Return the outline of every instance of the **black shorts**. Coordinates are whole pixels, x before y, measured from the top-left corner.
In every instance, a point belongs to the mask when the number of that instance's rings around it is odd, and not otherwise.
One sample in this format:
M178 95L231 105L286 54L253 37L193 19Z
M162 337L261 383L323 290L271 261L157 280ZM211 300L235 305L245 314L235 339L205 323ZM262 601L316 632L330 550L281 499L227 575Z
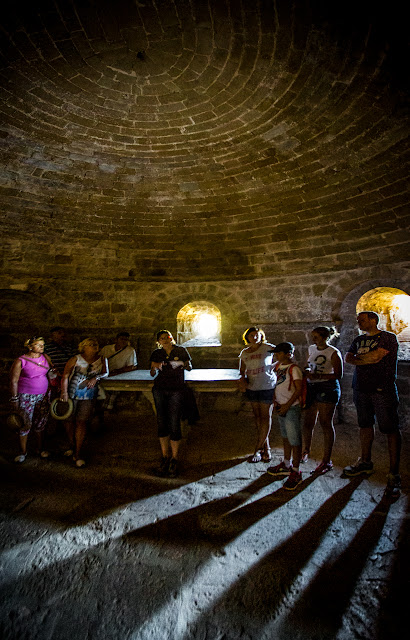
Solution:
M353 399L356 406L359 428L373 428L376 418L380 432L384 434L396 433L400 429L399 422L398 407L399 403L397 391L393 391L389 393L373 392L375 393L366 393L354 390Z

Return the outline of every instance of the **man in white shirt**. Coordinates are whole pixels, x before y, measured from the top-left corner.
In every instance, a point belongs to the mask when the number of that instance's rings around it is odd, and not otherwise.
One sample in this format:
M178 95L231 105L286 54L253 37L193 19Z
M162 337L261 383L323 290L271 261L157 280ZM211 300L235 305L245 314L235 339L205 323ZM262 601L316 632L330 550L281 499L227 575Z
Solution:
M107 358L109 369L109 377L114 376L137 369L137 356L134 348L130 346L130 334L124 331L117 334L115 343L104 347L100 350L100 355ZM105 391L106 397L104 403L104 409L111 410L114 408L114 404L119 392L111 391L112 392Z

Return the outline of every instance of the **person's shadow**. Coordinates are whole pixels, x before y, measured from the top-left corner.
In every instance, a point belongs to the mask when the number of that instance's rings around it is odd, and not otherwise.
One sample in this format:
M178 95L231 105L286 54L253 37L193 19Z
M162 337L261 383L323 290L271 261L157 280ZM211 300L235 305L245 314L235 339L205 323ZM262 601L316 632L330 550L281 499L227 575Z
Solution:
M355 592L360 577L371 553L377 545L384 528L390 505L383 497L368 517L345 550L335 558L327 561L321 568L282 622L281 629L284 637L290 635L294 638L318 637L324 640L335 638L337 632L342 625L343 616ZM357 628L358 636L366 631L366 621L357 621L363 629ZM369 583L367 579L361 588L365 590L365 598L369 598ZM361 598L358 592L357 597Z
M332 495L314 514L308 521L266 555L225 591L218 601L212 603L212 608L205 609L196 621L190 625L183 640L189 640L193 638L210 637L217 631L220 637L229 639L240 638L242 633L252 638L259 637L261 631L279 615L285 602L292 599L292 585L319 545L334 520L345 506L363 478L356 478ZM233 540L244 528L245 523L249 526L255 522L257 518L251 513L256 509L259 518L268 513L267 507L268 496L234 511L226 517L227 521L236 519L236 526L226 525L230 534L215 536L219 543L225 545ZM282 638L288 638L293 636L287 632ZM315 635L303 635L310 638L322 637ZM271 512L275 508L271 501Z

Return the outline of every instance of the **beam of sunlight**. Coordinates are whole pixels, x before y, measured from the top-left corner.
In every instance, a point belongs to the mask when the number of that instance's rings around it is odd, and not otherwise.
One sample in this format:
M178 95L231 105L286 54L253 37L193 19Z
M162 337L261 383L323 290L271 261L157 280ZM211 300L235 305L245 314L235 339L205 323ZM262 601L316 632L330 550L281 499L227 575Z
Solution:
M3 585L34 571L41 570L111 540L119 539L130 531L138 529L175 515L181 514L190 508L228 496L225 490L221 495L215 494L215 489L218 485L218 478L226 483L232 473L232 469L228 468L216 474L160 494L153 495L124 505L83 525L74 526L60 532L44 533L35 541L23 542L0 553L0 563ZM188 493L191 504L181 503L181 491ZM245 488L249 480L244 476L243 483Z

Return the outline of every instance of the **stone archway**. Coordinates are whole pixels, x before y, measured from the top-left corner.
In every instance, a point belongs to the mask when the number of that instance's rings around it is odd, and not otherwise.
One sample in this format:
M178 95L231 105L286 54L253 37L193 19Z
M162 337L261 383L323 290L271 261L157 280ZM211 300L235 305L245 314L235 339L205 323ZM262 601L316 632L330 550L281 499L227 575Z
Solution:
M221 346L221 312L215 305L206 301L195 301L187 304L179 310L177 317L177 342L186 346L194 346L198 347L207 346Z
M375 290L382 289L391 293L395 290L405 293L410 290L410 283L402 279L392 277L391 279L384 278L370 279L355 286L345 297L340 306L340 315L341 321L340 337L337 345L343 354L347 352L353 339L358 335L358 331L356 319L358 308L358 302L365 296ZM403 428L407 427L409 419L408 409L410 405L410 399L408 387L408 372L409 362L406 357L399 357L397 383L399 392L401 420ZM356 422L356 415L352 401L351 384L353 373L353 367L346 365L342 386L342 410L344 418ZM404 352L398 353L402 356Z
M410 283L394 277L390 279L384 278L370 279L357 285L345 296L340 305L339 315L341 320L339 347L345 353L353 339L357 334L357 325L356 318L358 311L365 309L358 308L359 301L363 300L366 304L370 304L372 308L367 309L377 311L376 307L373 308L374 304L378 305L379 313L382 309L381 303L377 291L384 290L388 299L392 300L396 292L406 294L410 287ZM383 329L392 330L392 327L383 326ZM373 291L377 292L373 298Z
M379 327L393 333L397 336L399 343L399 360L410 360L410 295L401 289L393 287L377 287L364 293L358 301L356 308L357 313L365 311L373 311L379 315Z

